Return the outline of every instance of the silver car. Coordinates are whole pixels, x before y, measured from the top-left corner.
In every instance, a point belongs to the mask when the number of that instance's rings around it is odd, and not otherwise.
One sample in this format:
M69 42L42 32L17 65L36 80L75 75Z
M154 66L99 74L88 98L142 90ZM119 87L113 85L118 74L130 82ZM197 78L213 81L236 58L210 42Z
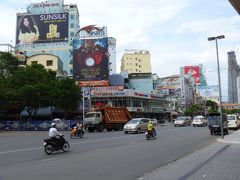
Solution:
M175 128L177 126L190 126L192 122L191 117L189 116L179 116L179 118L178 116L176 120L175 118L174 124Z
M126 135L129 132L138 133L147 131L147 127L149 120L148 118L134 118L132 119L127 123L124 125L124 131Z

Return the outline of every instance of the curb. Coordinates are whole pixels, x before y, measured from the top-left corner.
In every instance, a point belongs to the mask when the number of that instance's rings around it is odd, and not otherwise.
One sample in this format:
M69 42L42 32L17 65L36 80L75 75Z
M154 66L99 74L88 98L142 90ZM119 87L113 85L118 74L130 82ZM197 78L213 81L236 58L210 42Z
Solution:
M240 144L240 142L238 141L231 140L217 139L218 142L226 143L239 144Z

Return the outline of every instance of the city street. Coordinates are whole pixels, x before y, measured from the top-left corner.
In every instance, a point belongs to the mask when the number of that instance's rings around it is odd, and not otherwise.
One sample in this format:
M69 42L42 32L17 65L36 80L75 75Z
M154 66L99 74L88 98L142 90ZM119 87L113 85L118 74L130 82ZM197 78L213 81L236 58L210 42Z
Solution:
M86 133L84 138L80 139L69 139L70 132L62 132L70 143L70 152L66 153L59 152L49 156L45 154L42 145L44 138L47 138L48 132L0 132L0 141L1 145L0 152L0 180L14 180L18 179L31 180L49 179L76 180L79 176L79 179L86 179L95 180L93 179L110 180L135 179L141 177L146 173L150 173L155 169L164 166L211 144L220 136L211 136L207 127L176 127L168 126L163 127L157 126L158 139L146 141L144 134L129 134L125 135L122 131L116 132L90 133Z

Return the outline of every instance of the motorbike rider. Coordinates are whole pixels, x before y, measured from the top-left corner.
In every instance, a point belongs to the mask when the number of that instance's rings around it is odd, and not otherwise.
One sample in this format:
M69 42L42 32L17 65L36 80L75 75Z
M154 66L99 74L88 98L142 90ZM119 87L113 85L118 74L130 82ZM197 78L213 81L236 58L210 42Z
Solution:
M84 133L84 125L83 121L79 121L78 123L77 121L77 126L78 130L82 130Z
M147 129L149 134L153 136L156 136L156 130L155 130L153 122L151 120L148 122Z
M49 136L51 140L57 144L62 143L63 143L63 140L60 138L58 138L63 136L63 134L59 133L56 127L56 123L51 123L51 128L49 130Z

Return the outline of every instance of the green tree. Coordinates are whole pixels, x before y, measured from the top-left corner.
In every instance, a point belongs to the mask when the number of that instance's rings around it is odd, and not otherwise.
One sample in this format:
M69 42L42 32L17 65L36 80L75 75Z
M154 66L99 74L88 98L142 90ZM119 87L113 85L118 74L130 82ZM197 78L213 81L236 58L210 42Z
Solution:
M15 91L15 97L16 99L26 111L28 114L30 119L32 119L40 107L49 105L50 104L48 92L51 90L52 81L56 81L54 74L54 73L45 69L44 70L44 66L37 64L35 64L31 66L27 66L23 68L19 68L16 72L14 72L10 79L11 88L16 90Z
M185 115L192 116L198 115L198 114L201 110L201 105L199 104L195 104L186 109L185 114Z
M211 100L207 100L206 105L209 110L207 111L210 112L217 112L218 108L217 103L216 102Z
M9 77L12 73L18 69L19 60L14 56L11 53L7 52L1 52L0 50L0 76L5 77Z
M64 110L64 118L66 119L68 115L68 112L72 110L75 110L79 104L79 102L81 98L81 88L75 84L75 81L71 79L67 78L68 79L63 79L58 82L56 89L56 94L54 95L57 95L56 102L56 106L61 109Z

